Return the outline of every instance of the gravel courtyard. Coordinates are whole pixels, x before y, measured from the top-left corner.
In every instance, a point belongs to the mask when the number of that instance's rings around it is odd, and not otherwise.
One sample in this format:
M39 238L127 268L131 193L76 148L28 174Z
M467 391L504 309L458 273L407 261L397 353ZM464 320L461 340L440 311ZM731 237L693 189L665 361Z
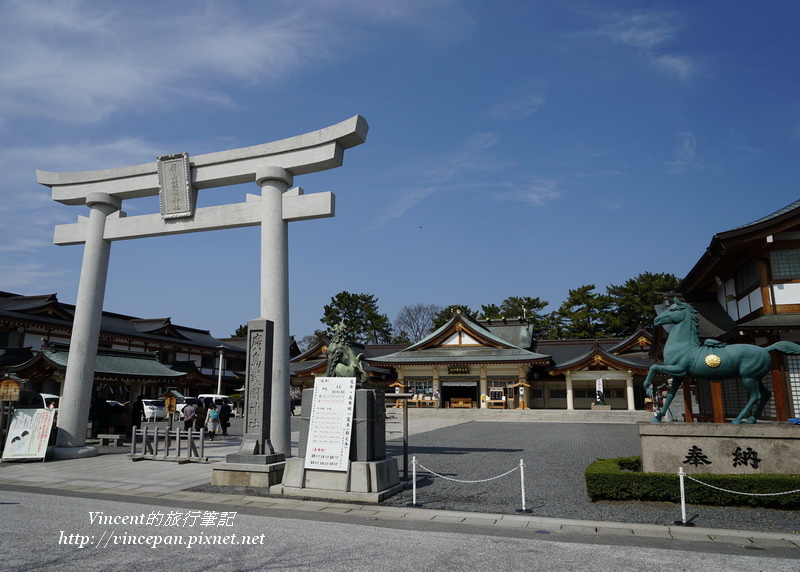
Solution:
M610 502L591 502L585 490L584 471L594 459L638 455L640 451L638 427L634 424L558 423L469 422L409 436L409 475L411 471L411 456L416 456L418 477L417 502L424 508L510 514L522 507L520 475L519 460L524 460L526 508L538 516L574 519L659 524L671 524L681 518L679 499L674 503ZM800 512L769 509L691 506L687 506L687 518L698 515L693 522L701 527L764 531L800 532ZM402 477L403 465L402 439L387 441L387 454L397 457ZM408 490L384 501L385 505L402 506L412 501L412 491ZM477 483L458 483L443 478L472 481L489 479L510 471L514 471L505 477ZM442 476L432 476L419 465Z

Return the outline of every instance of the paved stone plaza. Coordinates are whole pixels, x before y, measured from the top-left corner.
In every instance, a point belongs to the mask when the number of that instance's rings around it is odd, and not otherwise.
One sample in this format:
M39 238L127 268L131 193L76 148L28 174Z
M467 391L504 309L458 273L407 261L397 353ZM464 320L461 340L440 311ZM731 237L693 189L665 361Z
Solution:
M19 491L135 502L176 503L264 511L291 518L297 517L423 530L454 530L494 536L521 538L536 534L574 542L643 543L682 550L719 551L725 547L775 549L800 556L800 520L795 512L731 508L689 507L689 515L699 514L695 529L672 525L680 516L680 505L663 503L590 503L583 488L583 469L593 458L637 453L637 426L631 423L523 422L513 415L506 421L498 420L499 412L474 410L462 416L440 415L435 411L413 410L409 412L410 450L423 465L448 477L466 480L486 479L515 468L521 457L526 464L526 499L530 514L517 514L521 499L518 473L470 488L436 478L422 478L417 499L423 508L407 507L412 491L406 491L379 505L370 505L271 497L264 491L209 486L213 464L223 462L226 454L238 450L241 433L241 420L234 421L230 437L216 439L205 449L210 463L179 464L165 461L130 461L121 448L106 448L98 457L37 463L0 463L0 494ZM387 426L389 454L402 454L400 411L390 411ZM295 449L299 435L299 417L292 418L292 438Z

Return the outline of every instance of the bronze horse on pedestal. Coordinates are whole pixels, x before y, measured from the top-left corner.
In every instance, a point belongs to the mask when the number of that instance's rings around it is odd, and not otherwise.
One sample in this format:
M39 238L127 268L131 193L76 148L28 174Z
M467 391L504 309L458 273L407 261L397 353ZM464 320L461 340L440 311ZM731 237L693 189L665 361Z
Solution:
M685 377L707 380L720 380L739 377L749 393L749 401L732 423L755 423L772 395L760 380L770 371L772 361L769 352L775 350L788 354L800 355L800 345L785 340L766 347L744 344L727 345L715 340L699 341L697 313L691 305L676 299L668 308L656 317L654 326L673 324L664 348L664 363L652 365L644 382L646 395L653 396L652 379L656 372L672 376L673 380L667 397L659 412L650 422L660 422ZM751 415L743 419L754 408Z
M358 388L366 388L369 384L369 374L365 371L362 361L363 354L356 354L348 342L346 327L342 321L333 328L334 334L327 350L328 362L328 366L326 372L326 377L352 377L356 378Z

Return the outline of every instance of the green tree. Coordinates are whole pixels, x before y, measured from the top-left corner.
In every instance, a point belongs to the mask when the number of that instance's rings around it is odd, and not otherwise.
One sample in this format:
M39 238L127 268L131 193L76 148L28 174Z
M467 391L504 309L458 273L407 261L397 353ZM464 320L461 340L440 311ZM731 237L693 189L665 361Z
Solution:
M440 310L433 319L431 331L434 331L446 323L453 315L457 311L459 311L470 316L474 316L473 312L467 305L454 304L446 307Z
M547 320L549 326L548 337L552 339L575 338L583 339L605 337L607 336L606 328L607 308L609 304L608 296L595 292L595 284L589 284L569 291L567 299Z
M503 314L500 307L495 304L489 304L487 305L482 305L480 314L483 319L499 319L503 317Z
M672 292L676 290L680 282L674 274L646 272L628 280L622 285L608 285L607 290L609 301L606 318L607 330L610 335L622 337L632 334L640 323L648 328L655 318L655 305L661 302L662 298L659 292Z
M350 337L350 341L356 343L388 343L392 337L392 328L389 318L378 310L377 298L369 294L353 294L344 290L332 298L330 304L324 306L324 313L321 322L327 326L328 336L332 332L332 328L340 322L344 322Z
M513 296L505 299L499 306L493 304L487 305L483 305L481 310L482 314L485 319L498 319L507 318L512 319L521 318L525 318L533 325L534 333L534 337L541 339L547 335L549 329L545 314L542 314L542 310L550 303L537 297L519 297Z
M236 338L246 338L248 329L247 324L243 324L243 325L238 326L234 333L229 337Z
M509 297L502 301L500 308L502 316L507 318L530 317L538 315L550 303L537 297Z

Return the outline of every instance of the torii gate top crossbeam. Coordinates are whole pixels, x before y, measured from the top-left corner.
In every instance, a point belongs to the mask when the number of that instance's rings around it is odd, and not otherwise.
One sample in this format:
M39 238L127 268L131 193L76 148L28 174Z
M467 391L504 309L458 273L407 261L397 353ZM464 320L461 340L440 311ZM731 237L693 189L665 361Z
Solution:
M317 172L342 166L344 150L362 144L366 139L369 126L363 117L357 115L347 120L320 130L289 138L259 145L195 156L191 158L192 186L196 189L212 188L255 181L257 172L267 166L279 167L295 175ZM68 205L83 205L90 193L101 192L120 199L128 199L159 195L157 164L153 163L105 170L67 173L55 173L37 170L37 180L40 184L51 187L53 200Z

